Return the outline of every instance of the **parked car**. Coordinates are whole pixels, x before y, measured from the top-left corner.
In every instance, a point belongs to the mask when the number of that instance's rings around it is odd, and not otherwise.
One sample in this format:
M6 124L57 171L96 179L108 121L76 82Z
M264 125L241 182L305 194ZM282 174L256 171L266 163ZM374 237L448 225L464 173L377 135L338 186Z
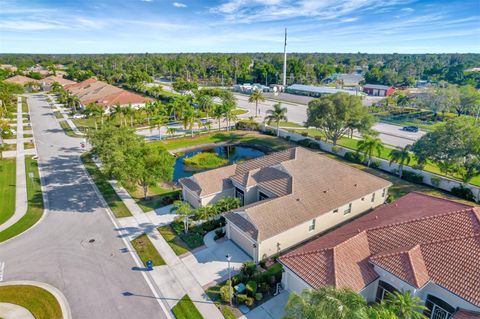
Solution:
M416 126L406 126L402 128L403 131L414 132L418 132L419 128Z

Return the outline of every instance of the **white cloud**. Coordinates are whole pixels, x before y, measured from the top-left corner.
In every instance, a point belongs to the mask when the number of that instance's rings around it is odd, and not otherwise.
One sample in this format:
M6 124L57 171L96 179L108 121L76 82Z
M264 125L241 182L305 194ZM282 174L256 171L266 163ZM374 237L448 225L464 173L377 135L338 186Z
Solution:
M406 8L402 8L401 11L409 13L415 11L413 8L407 7Z
M341 22L353 22L358 20L360 18L356 17L350 17L352 18L347 18L341 19Z
M173 2L173 6L177 7L178 8L186 8L187 6L186 4L178 2Z

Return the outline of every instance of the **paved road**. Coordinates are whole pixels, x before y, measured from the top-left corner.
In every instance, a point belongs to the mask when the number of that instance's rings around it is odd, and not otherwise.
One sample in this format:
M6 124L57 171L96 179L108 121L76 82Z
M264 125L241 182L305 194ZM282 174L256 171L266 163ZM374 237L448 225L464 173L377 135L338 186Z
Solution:
M46 101L39 96L31 96L29 100L40 165L46 181L46 190L49 206L46 216L38 225L24 234L0 246L0 261L5 263L4 280L31 280L44 282L59 288L68 299L72 312L73 318L98 319L115 318L166 318L141 273L135 270L135 264L108 216L106 211L87 178L79 160L79 140L67 137L57 122Z

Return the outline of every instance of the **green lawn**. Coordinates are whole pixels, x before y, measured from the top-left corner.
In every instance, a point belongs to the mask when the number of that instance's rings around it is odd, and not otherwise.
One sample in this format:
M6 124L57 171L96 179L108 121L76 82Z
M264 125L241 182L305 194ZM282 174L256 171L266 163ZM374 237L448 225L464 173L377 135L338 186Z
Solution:
M54 111L54 114L57 119L62 119L64 118L60 111Z
M0 209L0 224L2 224L10 218L14 214L15 210L16 183L16 159L4 159L0 161L0 203L2 203Z
M0 242L5 241L25 231L34 225L43 215L43 202L41 186L38 169L38 163L30 156L25 157L26 174L27 178L26 182L27 186L28 208L26 214L21 219L11 226L0 233ZM30 172L34 174L33 180L28 177Z
M139 187L134 190L128 190L130 194L137 204L144 212L148 212L171 204L176 200L180 199L181 190L173 188L168 187L156 186L151 186L148 188L147 199L144 199L143 189Z
M108 181L106 177L100 170L92 160L89 154L84 154L81 158L87 170L113 213L117 218L132 216L131 212L128 209L119 197L113 188Z
M145 266L148 260L152 260L153 266L158 266L165 265L165 262L150 240L146 234L143 234L131 241L132 245L136 251Z
M4 148L3 151L11 151L16 150L17 146L16 144L4 144Z
M23 137L25 138L29 138L33 137L33 134L25 134L24 132Z
M29 110L28 105L26 101L26 97L22 97L22 111L23 113L27 113Z
M209 152L202 152L190 157L184 159L184 165L197 169L211 169L223 166L230 162L226 159L221 157L215 153Z
M63 120L59 121L59 123L62 128L67 136L74 137L81 137L81 136L75 133L71 128L66 121L67 120Z
M172 309L172 311L177 319L203 319L203 317L196 307L193 303L188 295L185 295Z
M59 319L63 318L61 308L55 297L49 292L39 287L27 285L11 285L7 286L0 286L0 302L12 303L24 307L30 311L36 319Z
M304 126L300 124L292 122L280 122L279 125L280 127L285 128L304 128ZM274 125L276 124L272 123L273 126L276 126Z
M171 227L170 225L165 225L167 226L162 226L158 228L158 230L170 246L177 256L179 256L189 252L189 249L187 245L183 241L175 232Z
M239 108L236 109L232 111L234 112L232 112L233 114L238 116L241 115L248 113L249 111L245 109Z
M35 147L34 143L30 142L25 142L24 145L24 149L30 149L35 148Z
M229 132L213 132L208 134L193 136L195 137L187 137L175 139L171 139L154 142L155 143L160 143L169 150L171 150L212 143L227 142L238 142L252 144L267 148L273 151L278 151L283 150L292 146L292 144L282 139L275 137L251 132L235 131L231 131Z

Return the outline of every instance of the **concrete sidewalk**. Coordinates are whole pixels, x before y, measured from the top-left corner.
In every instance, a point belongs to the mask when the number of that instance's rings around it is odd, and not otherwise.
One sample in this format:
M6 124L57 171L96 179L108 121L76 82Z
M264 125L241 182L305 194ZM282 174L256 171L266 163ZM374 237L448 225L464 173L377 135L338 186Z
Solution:
M115 190L129 210L133 213L133 218L129 217L128 224L123 226L132 230L142 230L149 238L166 263L166 266L154 267L152 277L170 307L174 306L177 302L186 292L189 296L204 318L213 319L224 319L223 315L205 293L201 285L179 257L174 252L149 218L134 201L125 189L118 186L115 182L110 182ZM121 219L117 219L121 224Z
M2 231L14 224L18 221L26 214L28 206L27 187L26 183L25 164L25 158L23 134L23 127L22 104L22 98L18 96L17 107L17 138L16 161L16 193L15 212L13 216L0 226L0 231Z

